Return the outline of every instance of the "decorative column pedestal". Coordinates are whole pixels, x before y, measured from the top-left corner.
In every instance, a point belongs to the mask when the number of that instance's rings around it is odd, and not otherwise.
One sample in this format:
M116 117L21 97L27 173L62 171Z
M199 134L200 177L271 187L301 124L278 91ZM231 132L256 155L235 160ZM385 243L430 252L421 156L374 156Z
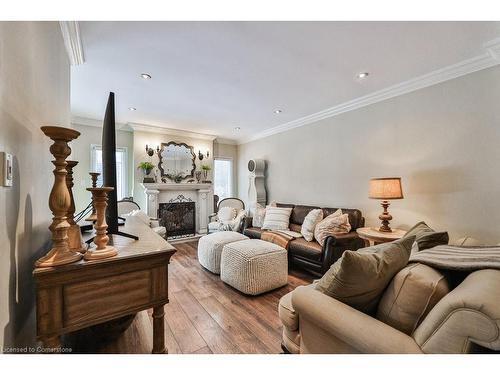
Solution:
M55 177L54 184L49 197L49 206L53 214L52 224L48 227L52 233L52 237L53 247L45 256L36 261L35 267L50 267L72 263L78 261L82 258L82 254L74 250L70 249L68 241L68 229L71 227L67 220L68 211L71 205L71 197L67 186L66 179L67 172L66 167L67 164L66 159L71 153L71 149L68 145L69 142L77 138L80 134L78 131L67 128L52 126L45 126L40 128L48 138L54 141L50 148L50 153L56 158L51 162L56 166L53 172Z
M66 178L66 184L68 188L70 195L71 200L70 205L68 212L67 219L70 226L68 230L68 237L69 245L70 249L82 253L86 253L86 246L82 238L80 226L74 221L75 205L72 189L74 185L73 180L73 169L78 163L78 161L67 161L66 169L67 173Z
M115 188L111 187L102 187L100 188L95 187L86 189L92 193L94 206L96 210L96 222L94 226L97 235L94 238L95 248L89 248L85 254L84 259L87 260L92 260L109 258L117 255L116 249L112 246L108 246L109 238L107 234L107 230L108 226L106 222L105 216L107 204L107 193Z

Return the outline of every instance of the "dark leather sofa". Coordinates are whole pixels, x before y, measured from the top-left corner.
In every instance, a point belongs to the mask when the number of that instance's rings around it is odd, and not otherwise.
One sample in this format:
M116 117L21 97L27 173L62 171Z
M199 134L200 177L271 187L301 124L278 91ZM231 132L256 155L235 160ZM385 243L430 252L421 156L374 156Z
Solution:
M364 218L360 210L356 209L346 209L342 208L343 213L348 213L351 227L351 232L345 234L334 236L329 236L326 240L323 247L315 240L309 242L302 238L292 240L289 245L289 262L294 265L301 267L316 275L320 276L324 274L335 261L339 259L344 251L349 250L357 250L365 246L364 241L356 234L356 229L364 226ZM285 204L278 203L277 207L289 207L293 208L290 220L290 230L300 232L302 224L306 216L312 209L316 209L321 207L312 206ZM252 217L246 217L243 233L249 237L260 239L263 229L252 227ZM322 208L325 217L335 212L338 208Z

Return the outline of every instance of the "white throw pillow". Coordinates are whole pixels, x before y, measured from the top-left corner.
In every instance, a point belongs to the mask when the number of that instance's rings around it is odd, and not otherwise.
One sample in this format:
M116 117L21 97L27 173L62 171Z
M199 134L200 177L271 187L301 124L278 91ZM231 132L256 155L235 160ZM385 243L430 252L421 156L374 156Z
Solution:
M314 230L316 226L323 218L323 209L312 209L306 216L301 227L301 233L305 240L309 242L314 239Z
M150 218L147 214L140 210L135 210L130 213L130 216L133 216L137 218L143 222L145 224L149 226L150 224Z
M221 207L218 212L217 215L220 222L225 223L232 221L236 217L237 213L236 209L234 207L230 207L226 206L227 207Z
M264 222L264 218L266 213L266 208L261 205L257 203L256 208L255 208L252 220L252 226L257 228L261 228Z
M289 227L289 222L292 210L292 208L279 207L275 207L267 206L266 208L266 212L262 229L275 230L287 230Z
M328 236L333 236L337 234L345 234L350 232L351 228L349 221L348 214L343 214L340 209L334 213L328 216L316 225L314 232L314 237L321 246L323 246L325 241Z

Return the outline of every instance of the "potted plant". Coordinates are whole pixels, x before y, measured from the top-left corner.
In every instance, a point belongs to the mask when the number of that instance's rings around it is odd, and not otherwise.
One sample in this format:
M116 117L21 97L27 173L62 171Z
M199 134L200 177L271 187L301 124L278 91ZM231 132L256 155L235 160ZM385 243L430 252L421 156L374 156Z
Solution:
M174 173L165 175L170 179L177 183L180 183L185 178L185 174L182 172L174 171Z
M207 179L208 177L208 173L212 168L207 164L203 164L202 163L201 168L203 172L204 179L203 182L211 182Z
M148 177L152 170L153 170L154 166L151 162L149 162L145 161L147 162L142 162L138 165L138 169L140 169L143 171L144 175L143 182L154 182L154 179L150 177Z

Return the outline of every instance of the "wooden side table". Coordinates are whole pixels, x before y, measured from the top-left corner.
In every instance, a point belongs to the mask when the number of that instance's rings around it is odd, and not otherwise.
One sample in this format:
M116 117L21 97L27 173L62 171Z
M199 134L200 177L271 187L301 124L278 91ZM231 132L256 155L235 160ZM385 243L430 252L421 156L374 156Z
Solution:
M402 238L406 233L406 231L398 229L393 229L392 232L382 232L374 228L368 227L363 227L356 230L356 231L360 238L364 239L367 246L372 246L378 244L389 242Z
M171 257L175 252L175 248L136 218L128 217L124 231L140 236L138 241L123 237L113 235L113 246L118 250L118 255L112 258L87 261L81 260L75 263L55 267L37 268L33 273L36 285L37 313L37 338L42 341L45 347L57 350L61 345L60 336L75 331L142 311L153 307L153 353L165 353L164 328L164 306L168 301L168 265Z

